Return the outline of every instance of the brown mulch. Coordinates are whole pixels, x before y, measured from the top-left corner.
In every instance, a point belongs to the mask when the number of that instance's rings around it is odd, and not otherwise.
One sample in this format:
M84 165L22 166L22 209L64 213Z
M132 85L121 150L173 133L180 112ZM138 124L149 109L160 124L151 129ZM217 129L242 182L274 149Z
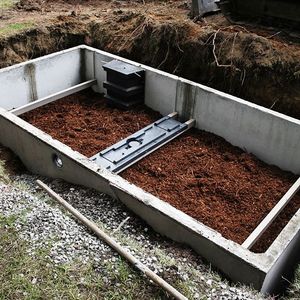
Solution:
M171 204L182 211L219 232L226 238L241 244L250 234L264 217L275 205L297 179L293 174L283 171L276 167L265 164L254 156L243 151L239 148L233 146L220 137L210 133L198 130L193 130L180 137L122 173L123 177ZM253 250L260 252L264 252L300 207L300 195L297 195L276 221L257 243Z
M264 217L275 205L295 181L297 177L289 172L285 172L276 167L265 164L252 155L228 143L222 138L210 133L198 130L191 130L125 171L121 175L126 179L158 197L203 223L221 233L224 237L240 243L244 241ZM153 122L160 117L159 113L142 106L129 111L122 111L107 106L103 98L92 93L88 94L83 93L70 96L59 101L37 109L22 116L25 120L46 132L67 145L89 157ZM255 246L253 250L259 252L264 252L287 223L300 206L300 196L297 195Z
M107 106L105 100L98 95L91 92L79 93L65 98L22 115L22 118L50 135L54 138L69 146L73 149L89 157L90 157L120 140L150 124L162 116L160 114L142 105L127 111L121 111L118 109Z

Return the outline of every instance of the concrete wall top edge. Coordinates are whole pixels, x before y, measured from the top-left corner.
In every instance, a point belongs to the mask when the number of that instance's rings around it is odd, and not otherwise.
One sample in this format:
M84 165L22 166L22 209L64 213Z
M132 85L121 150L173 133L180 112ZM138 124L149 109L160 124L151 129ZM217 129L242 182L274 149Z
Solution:
M243 99L215 89L189 80L157 69L133 61L128 59L123 58L119 56L94 48L85 45L81 45L81 48L86 49L86 50L99 53L108 57L111 59L117 59L132 64L136 66L140 66L145 69L153 72L158 74L166 76L175 80L178 80L182 82L190 85L195 86L209 93L216 94L223 98L230 101L239 102L239 103L272 115L279 118L284 119L295 124L300 125L300 120L283 114L264 107L245 100Z
M294 238L300 230L300 208L280 233L270 246L265 253L266 254L272 256L276 260L287 247L289 244Z
M85 49L86 47L83 45L79 45L81 46L78 46L67 49L57 52L53 53L40 57L16 64L0 69L0 73L15 69L24 67L26 65L37 62L42 61L46 59L55 57L68 53L75 51L77 51L81 49Z
M226 101L227 100L240 103L241 104L252 108L267 114L273 115L275 117L286 120L287 121L293 123L297 125L300 125L300 120L281 113L264 107L235 96L231 95L215 89L187 80L183 78L180 78L181 81L187 83L191 85L196 86L209 93L218 95Z
M299 264L300 238L300 208L298 211L282 231L277 238L273 243L266 253L270 254L274 259L272 266L268 272L265 278L264 283L261 289L263 293L270 292L276 293L280 292L280 289L286 285L285 278L291 278L294 272L294 267Z

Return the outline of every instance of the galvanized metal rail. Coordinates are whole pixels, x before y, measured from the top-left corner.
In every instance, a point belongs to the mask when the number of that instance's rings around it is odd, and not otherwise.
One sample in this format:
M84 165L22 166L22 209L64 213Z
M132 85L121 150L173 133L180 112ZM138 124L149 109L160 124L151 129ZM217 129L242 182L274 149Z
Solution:
M250 249L262 235L265 232L275 219L286 206L294 196L300 189L300 177L293 185L289 190L281 199L276 205L270 212L261 222L245 241L243 242L242 246L248 249Z
M43 98L38 99L30 103L17 108L10 111L12 113L18 116L29 111L33 110L37 108L55 101L80 91L88 88L91 87L97 83L97 79L92 79L71 87L59 92L55 93Z

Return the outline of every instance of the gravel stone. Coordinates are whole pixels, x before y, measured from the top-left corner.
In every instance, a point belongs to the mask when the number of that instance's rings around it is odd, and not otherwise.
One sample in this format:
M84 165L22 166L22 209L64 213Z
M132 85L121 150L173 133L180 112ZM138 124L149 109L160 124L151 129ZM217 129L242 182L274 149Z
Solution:
M112 264L113 272L118 273L117 265L119 260L118 254L91 233L74 219L43 192L37 188L36 180L41 179L84 215L104 229L149 268L166 279L173 278L174 281L181 278L185 284L188 280L188 287L194 299L202 299L204 285L206 290L207 299L254 299L264 299L261 295L253 293L246 287L231 287L227 282L222 280L217 276L212 278L213 274L210 270L209 266L204 264L199 256L195 254L189 249L175 243L157 234L140 219L131 213L124 205L104 194L88 189L64 183L58 180L46 179L31 175L22 175L13 177L13 184L0 183L0 214L4 216L17 216L15 227L18 231L21 238L29 242L28 254L34 257L36 249L45 248L49 249L49 256L54 264L62 264L77 260L83 263L92 263L96 270L102 273L104 282L108 282L111 275L106 273L105 265ZM126 218L128 218L121 228L118 228ZM34 278L34 284L38 284Z

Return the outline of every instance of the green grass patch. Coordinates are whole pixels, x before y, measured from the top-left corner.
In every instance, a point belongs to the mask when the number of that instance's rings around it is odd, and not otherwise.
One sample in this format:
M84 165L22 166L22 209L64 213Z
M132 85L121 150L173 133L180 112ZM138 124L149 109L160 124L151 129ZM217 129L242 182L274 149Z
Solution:
M7 9L11 8L14 4L18 2L18 0L1 0L0 3L0 10L3 9Z
M92 264L86 264L76 261L67 264L55 265L48 257L50 249L45 246L44 248L34 252L33 256L29 255L26 250L28 249L27 243L19 238L14 226L15 217L0 217L0 300L5 300L65 299L161 299L165 298L164 293L158 288L152 285L139 273L132 269L130 265L125 261L120 258L113 262L103 263L103 271L97 272Z
M0 36L3 35L1 36L9 35L24 31L25 30L32 28L34 25L34 23L30 22L25 22L23 23L15 23L9 24L4 27L0 27Z
M7 183L10 181L9 179L9 176L5 168L5 164L4 162L0 160L0 183L1 181Z

